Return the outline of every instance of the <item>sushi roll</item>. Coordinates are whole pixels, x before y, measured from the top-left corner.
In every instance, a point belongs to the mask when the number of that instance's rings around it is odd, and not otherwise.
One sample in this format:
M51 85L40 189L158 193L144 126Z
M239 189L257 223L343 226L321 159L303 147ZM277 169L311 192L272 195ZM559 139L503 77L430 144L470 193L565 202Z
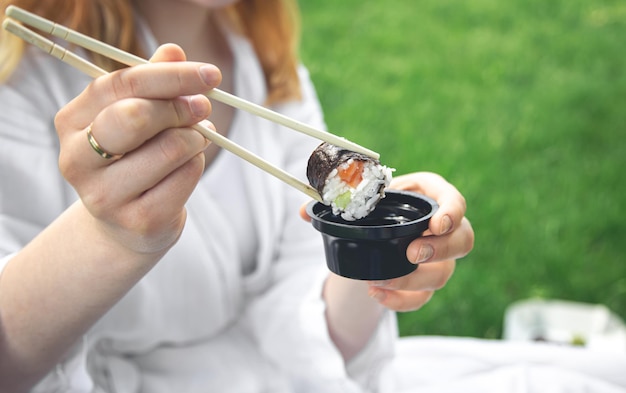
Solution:
M365 155L338 147L334 145L324 142L317 147L309 158L307 169L307 177L310 183L321 195L323 203L332 207L333 214L338 215L345 220L352 221L365 217L374 209L376 205L385 195L385 190L391 181L393 169L380 164L379 161Z

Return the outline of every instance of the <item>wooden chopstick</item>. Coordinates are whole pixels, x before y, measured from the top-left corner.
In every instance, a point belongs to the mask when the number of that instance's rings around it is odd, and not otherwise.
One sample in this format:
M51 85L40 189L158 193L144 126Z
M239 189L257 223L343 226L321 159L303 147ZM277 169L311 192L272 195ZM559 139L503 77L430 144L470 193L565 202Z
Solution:
M304 193L310 197L320 202L323 202L317 190L288 173L280 168L274 166L253 153L233 142L229 139L218 133L207 126L208 121L204 120L191 127L197 131L210 141L240 157L279 179L289 185ZM61 47L42 36L8 18L3 23L3 28L11 33L90 76L94 78L108 74L108 72L68 50Z
M49 34L60 38L89 50L130 66L148 63L147 60L124 51L83 34L24 10L15 6L9 6L6 10L6 15ZM209 97L233 107L240 109L329 143L349 150L361 153L376 159L381 158L378 153L338 136L315 128L291 118L218 89L215 88L205 94Z

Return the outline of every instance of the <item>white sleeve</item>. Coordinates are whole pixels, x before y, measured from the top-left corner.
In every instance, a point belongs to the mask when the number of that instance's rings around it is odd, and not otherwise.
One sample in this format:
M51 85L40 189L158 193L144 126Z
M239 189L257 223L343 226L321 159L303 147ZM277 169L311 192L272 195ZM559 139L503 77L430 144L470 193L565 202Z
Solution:
M58 363L52 371L48 373L44 379L31 389L31 393L67 392L68 393L85 393L92 392L94 386L93 382L87 372L87 349L86 340L82 339L67 353L63 360Z
M54 117L59 108L74 96L72 89L80 92L86 81L72 73L69 67L35 48L27 48L27 52L14 75L5 83L0 85L0 169L0 247L0 274L12 258L59 215L75 197L72 189L64 180L58 170L58 141L54 126ZM31 392L76 391L71 388L79 383L86 387L84 392L90 391L89 384L85 385L84 348L80 343Z
M254 300L246 312L247 323L264 354L289 375L295 392L351 392L376 391L378 376L382 367L392 355L394 342L397 335L395 313L387 312L381 321L378 329L364 350L346 366L339 352L330 339L325 316L325 304L322 298L322 290L328 271L325 264L324 253L320 234L298 216L297 211L307 198L296 191L290 189L286 200L287 212L273 267L273 282L269 289ZM281 106L279 110L286 115L320 128L324 128L321 109L307 72L301 67L300 72L303 88L303 102ZM319 141L297 137L292 130L284 136L294 139L286 161L286 170L295 174L306 168L306 161Z
M76 197L74 192L59 173L58 166L59 141L54 126L54 118L59 108L74 96L73 88L78 92L84 85L81 79L67 75L66 66L44 53L33 53L29 49L18 70L6 83L0 85L0 176L0 255L6 263L6 256L18 251L62 213Z

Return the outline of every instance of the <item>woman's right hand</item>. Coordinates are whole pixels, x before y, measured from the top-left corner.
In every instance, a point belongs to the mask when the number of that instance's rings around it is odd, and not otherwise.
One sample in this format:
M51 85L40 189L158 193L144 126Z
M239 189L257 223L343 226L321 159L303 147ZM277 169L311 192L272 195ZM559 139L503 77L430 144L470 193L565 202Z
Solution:
M203 94L220 84L221 74L215 66L185 61L185 54L178 46L164 45L158 49L149 64L124 69L98 78L58 113L55 122L61 145L59 164L62 174L77 191L84 205L104 234L131 251L141 253L161 253L175 243L181 232L186 218L185 203L196 185L205 167L204 154L208 142L201 134L188 127L208 117L211 111L210 101ZM124 155L119 159L106 159L98 155L91 146L86 135L89 127L95 140L107 152Z

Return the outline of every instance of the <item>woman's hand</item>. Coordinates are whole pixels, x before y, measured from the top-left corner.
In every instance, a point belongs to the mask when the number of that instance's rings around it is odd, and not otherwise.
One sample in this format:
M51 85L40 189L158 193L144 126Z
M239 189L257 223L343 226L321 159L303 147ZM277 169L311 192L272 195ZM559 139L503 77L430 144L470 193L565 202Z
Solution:
M418 309L430 300L435 290L442 288L454 272L456 259L464 256L470 252L474 243L474 233L470 223L465 216L466 208L465 200L456 188L439 175L426 172L419 172L393 178L390 188L417 192L431 197L439 204L439 208L430 221L429 228L423 236L411 242L407 249L407 258L413 263L419 264L419 268L411 274L398 278L376 282L370 282L369 295L385 307L398 311L409 311Z
M454 271L456 258L466 255L473 247L474 233L468 220L464 217L466 208L465 201L457 189L440 176L432 173L420 172L397 177L392 181L391 188L418 192L433 198L439 204L439 208L429 222L429 228L423 236L411 242L406 251L407 257L410 261L420 265L415 272L400 278L367 283L362 281L349 279L330 273L322 293L326 303L326 317L330 336L346 361L352 359L366 344L377 327L384 307L397 311L407 311L419 309L432 297L434 291L444 286ZM303 219L311 221L306 212L306 204L300 208L300 214Z
M217 86L222 79L217 67L198 63L184 62L185 54L178 46L166 45L159 48L149 64L124 69L99 78L59 112L55 120L61 147L59 164L63 175L77 191L85 207L108 236L133 252L148 253L162 252L176 241L182 230L186 216L184 205L204 170L204 151L208 144L204 137L188 127L208 117L211 111L210 101L202 94ZM88 141L87 132L89 127L94 138L103 150L112 154L122 154L121 159L106 159L97 154Z

